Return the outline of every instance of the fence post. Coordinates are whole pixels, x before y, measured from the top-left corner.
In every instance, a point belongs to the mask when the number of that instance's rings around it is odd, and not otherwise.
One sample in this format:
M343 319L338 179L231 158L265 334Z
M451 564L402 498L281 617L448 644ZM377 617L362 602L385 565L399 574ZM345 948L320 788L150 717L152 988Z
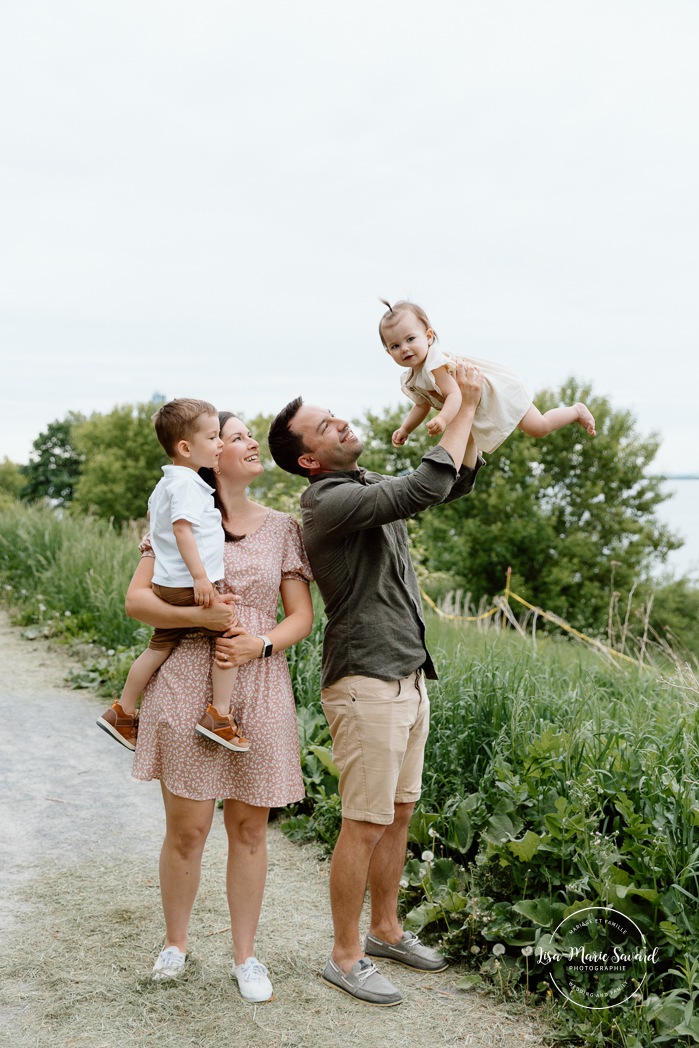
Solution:
M504 605L502 615L502 620L501 631L505 631L507 617L505 609L509 606L509 598L511 574L511 566L508 566L506 576L506 582L504 598Z

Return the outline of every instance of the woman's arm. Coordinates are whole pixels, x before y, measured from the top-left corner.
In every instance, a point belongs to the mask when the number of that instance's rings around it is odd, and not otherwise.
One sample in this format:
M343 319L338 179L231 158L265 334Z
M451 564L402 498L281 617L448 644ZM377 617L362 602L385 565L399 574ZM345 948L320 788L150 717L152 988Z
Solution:
M280 590L285 618L266 634L272 643L274 652L283 651L310 634L313 622L313 609L309 585L298 579L287 579L281 581ZM238 666L260 657L262 647L259 635L250 634L240 627L234 627L228 631L231 636L218 638L216 642L216 663L220 666ZM220 659L225 653L227 660Z
M237 619L234 604L217 602L208 607L183 607L171 605L162 600L153 592L151 585L154 571L155 559L151 557L143 557L137 566L126 594L125 607L128 616L154 627L163 628L205 628L222 632L228 629Z

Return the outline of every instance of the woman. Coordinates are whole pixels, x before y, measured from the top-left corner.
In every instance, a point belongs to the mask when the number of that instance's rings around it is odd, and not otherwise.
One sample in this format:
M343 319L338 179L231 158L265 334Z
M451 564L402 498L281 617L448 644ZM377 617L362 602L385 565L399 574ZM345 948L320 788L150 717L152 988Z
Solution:
M266 967L255 958L254 939L260 915L267 868L266 829L270 809L300 800L304 795L294 703L284 650L310 634L313 615L309 586L311 573L296 520L251 501L245 489L263 471L257 442L237 416L220 413L222 447L216 475L210 474L227 537L224 556L227 587L238 597L233 610L223 604L194 608L165 605L151 590L154 559L147 539L142 545L143 556L126 595L127 614L152 626L204 626L231 634L215 641L217 665L240 666L233 699L241 734L250 739L250 751L235 754L199 736L194 730L211 696L211 639L197 633L184 637L144 692L133 771L135 779L160 779L164 801L167 829L160 859L160 884L166 931L164 946L151 975L155 981L176 978L185 966L188 925L199 884L202 857L217 798L224 800L224 821L229 843L227 886L234 954L233 972L243 998L255 1002L269 1000L273 992ZM277 625L277 602L280 594L285 616ZM237 614L239 625L230 627Z

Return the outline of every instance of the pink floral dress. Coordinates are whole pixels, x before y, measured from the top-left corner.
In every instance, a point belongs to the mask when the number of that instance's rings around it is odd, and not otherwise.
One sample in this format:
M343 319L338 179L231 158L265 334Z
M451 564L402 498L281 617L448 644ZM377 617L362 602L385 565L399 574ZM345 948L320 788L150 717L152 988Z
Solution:
M184 636L146 687L142 703L138 739L132 774L138 780L159 779L173 794L195 800L234 798L254 806L279 807L304 798L295 707L285 654L281 652L240 666L231 704L242 734L251 741L248 753L234 753L200 736L194 729L211 697L211 670L214 639L195 632ZM276 625L280 582L285 579L311 580L312 576L297 520L270 508L260 528L238 541L225 543L224 560L226 588L242 598L236 606L241 624L252 634L266 634ZM143 556L154 556L147 538L141 546Z

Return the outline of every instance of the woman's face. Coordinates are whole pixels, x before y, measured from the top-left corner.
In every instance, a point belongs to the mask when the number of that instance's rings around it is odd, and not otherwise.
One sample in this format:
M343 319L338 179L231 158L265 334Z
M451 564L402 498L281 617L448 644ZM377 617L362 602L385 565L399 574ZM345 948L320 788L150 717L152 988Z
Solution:
M259 444L241 420L235 417L231 417L226 421L219 436L223 443L218 462L218 470L221 480L243 481L247 487L263 470L259 455Z

